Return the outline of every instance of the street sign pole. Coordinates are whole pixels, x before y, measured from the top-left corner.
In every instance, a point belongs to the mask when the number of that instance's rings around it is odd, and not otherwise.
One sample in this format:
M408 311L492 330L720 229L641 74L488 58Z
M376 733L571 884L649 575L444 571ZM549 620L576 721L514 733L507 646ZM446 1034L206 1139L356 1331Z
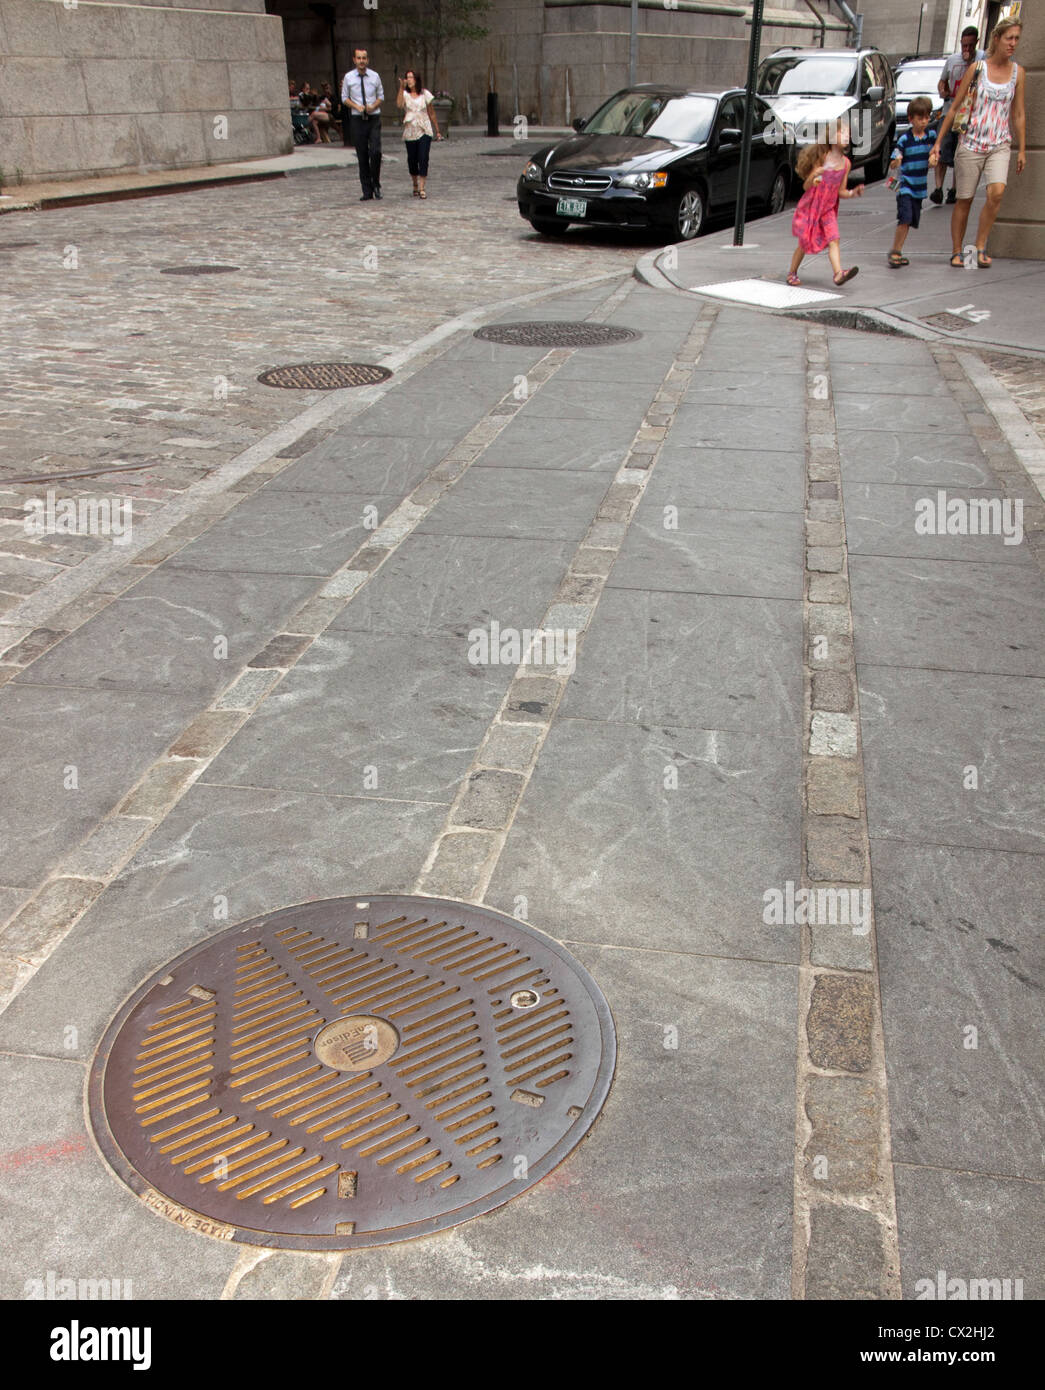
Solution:
M637 79L637 45L638 23L638 0L631 0L630 16L629 67L629 86L635 86Z
M738 183L737 203L733 245L738 247L743 246L746 205L749 183L751 148L754 118L754 101L764 4L764 0L754 0L752 10L750 47L746 89L746 99Z

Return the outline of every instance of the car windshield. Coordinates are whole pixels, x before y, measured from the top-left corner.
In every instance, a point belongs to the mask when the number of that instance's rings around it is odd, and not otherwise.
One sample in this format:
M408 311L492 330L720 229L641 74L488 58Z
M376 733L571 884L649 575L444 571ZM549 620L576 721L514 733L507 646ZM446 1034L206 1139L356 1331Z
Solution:
M769 96L782 95L847 95L853 92L857 69L856 59L842 57L789 55L767 60L760 66L757 89L760 94Z
M702 143L707 140L716 109L715 98L696 96L670 97L644 92L626 91L616 95L602 106L584 126L584 135L646 136L684 142Z
M938 96L938 84L942 70L942 64L930 70L924 68L898 69L896 76L896 96L930 95L934 97Z

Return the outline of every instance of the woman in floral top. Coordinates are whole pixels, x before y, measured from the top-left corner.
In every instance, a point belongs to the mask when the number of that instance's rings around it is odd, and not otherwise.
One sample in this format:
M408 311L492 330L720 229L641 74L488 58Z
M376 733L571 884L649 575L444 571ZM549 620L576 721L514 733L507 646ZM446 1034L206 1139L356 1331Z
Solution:
M976 235L977 266L985 270L993 263L986 250L988 237L999 211L1007 180L1013 137L1018 141L1016 172L1021 175L1026 164L1025 139L1024 71L1012 60L1023 28L1017 20L1003 20L993 28L986 59L969 66L940 130L929 157L930 165L937 165L942 141L964 103L971 86L976 84L972 109L955 157L955 176L957 199L952 216L952 267L963 267L962 250L971 204L981 177L986 181L986 203L981 213Z
M420 76L409 68L399 80L397 106L404 111L403 136L407 154L408 166L413 182L413 195L426 200L425 186L428 172L429 152L432 139L442 140L433 106L433 94L425 88Z

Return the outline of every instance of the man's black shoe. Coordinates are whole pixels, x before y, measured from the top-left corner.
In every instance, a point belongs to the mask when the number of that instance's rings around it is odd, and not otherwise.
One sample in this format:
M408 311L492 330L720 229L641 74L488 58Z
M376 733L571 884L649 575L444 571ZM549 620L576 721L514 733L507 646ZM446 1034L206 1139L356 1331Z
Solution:
M372 194L364 194L360 197L359 201L365 201L372 200L375 196Z
M948 191L946 200L947 204L954 204L956 201L956 191L953 187Z
M376 187L374 191L374 198L380 200L384 197L380 188L381 187Z
M936 188L930 195L930 202L936 205L942 204L944 195L942 188Z

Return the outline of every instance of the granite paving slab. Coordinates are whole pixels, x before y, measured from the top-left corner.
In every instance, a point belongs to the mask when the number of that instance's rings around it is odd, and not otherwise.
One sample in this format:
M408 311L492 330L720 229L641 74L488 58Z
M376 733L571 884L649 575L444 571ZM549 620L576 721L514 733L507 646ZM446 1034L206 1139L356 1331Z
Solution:
M866 664L859 667L861 726L867 787L868 822L871 838L1042 853L1045 843L1045 683L1040 678L884 667Z
M1045 957L1038 922L1038 907L1045 892L1045 856L871 841L894 1159L898 1162L992 1173L1040 1181L1045 1177L1041 1132L1045 1095L1041 1065L1045 1042L1041 1001L1045 985Z
M299 460L273 477L266 486L266 491L294 492L400 494L405 495L452 450L457 437L448 435L390 437L366 435L349 426L336 432L312 449Z
M604 471L616 466L613 457L598 465L600 471L580 472L548 468L538 488L534 484L533 468L522 467L472 468L416 528L418 533L578 540L586 533L608 484ZM556 437L555 422L550 422L549 439Z
M995 488L996 481L975 438L967 433L932 434L923 432L914 437L897 430L881 429L862 433L847 433L838 438L844 484L848 487L853 482L916 484L939 487Z
M800 807L788 789L799 775L799 748L788 740L681 728L662 728L561 718L555 721L486 896L494 905L513 913L522 900L530 917L557 936L630 947L776 961L797 961L798 928L766 925L763 919L764 893L799 877L801 846ZM576 844L563 837L565 826L584 827Z
M848 481L844 485L846 536L850 554L910 557L919 559L1028 565L1034 564L1023 541L1023 507L1017 508L1016 502L1026 502L1026 494L1003 494L995 488L960 488L930 489L918 484L895 485ZM954 528L993 530L993 534L935 534L947 527L949 514ZM993 510L984 515L981 501Z
M199 702L191 696L145 692L20 686L10 682L0 693L0 756L3 762L5 791L0 800L0 842L4 846L0 879L13 887L34 887L108 814L157 757L161 756L195 712Z
M211 574L161 566L29 666L14 684L61 685L105 689L141 689L212 695L228 683L235 668L245 665L317 587L315 577L225 572L218 583Z
M474 628L486 627L495 619L502 629L537 627L568 566L573 548L566 542L525 539L415 534L407 539L331 624L330 630L465 636Z
M805 468L804 452L796 451L790 455L778 450L770 456L762 450L699 448L678 443L670 438L662 448L656 467L645 492L645 504L655 504L769 512L802 512L804 508Z
M976 671L1016 675L1045 675L1045 586L1033 564L977 563L931 559L857 555L849 558L857 661L863 665L916 667L950 671Z
M610 590L605 593L579 652L577 670L570 683L560 712L574 718L752 732L757 730L770 737L797 737L801 724L801 685L802 615L800 603L773 599L674 593Z
M514 667L471 665L467 635L456 637L329 632L318 639L208 769L207 782L399 800L451 801L514 672Z

